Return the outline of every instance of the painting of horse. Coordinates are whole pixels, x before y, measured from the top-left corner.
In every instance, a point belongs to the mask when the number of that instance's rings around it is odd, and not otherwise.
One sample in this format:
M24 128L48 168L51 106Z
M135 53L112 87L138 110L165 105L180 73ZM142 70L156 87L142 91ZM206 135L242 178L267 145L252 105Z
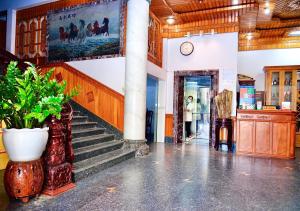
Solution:
M47 16L48 26L48 61L70 61L85 58L91 58L109 55L115 55L120 53L120 16L122 4L122 0L110 0L106 1L100 1L97 3L91 3L73 7L67 8L57 11L50 11Z

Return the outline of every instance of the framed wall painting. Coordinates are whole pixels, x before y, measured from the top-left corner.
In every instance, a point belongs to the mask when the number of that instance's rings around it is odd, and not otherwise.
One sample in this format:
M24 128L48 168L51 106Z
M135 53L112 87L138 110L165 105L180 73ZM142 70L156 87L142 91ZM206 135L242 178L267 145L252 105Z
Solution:
M67 61L87 59L107 57L112 57L120 54L121 44L121 35L120 30L122 23L122 14L123 0L104 0L62 9L57 11L50 11L47 16L47 28L48 60L49 62L58 61Z

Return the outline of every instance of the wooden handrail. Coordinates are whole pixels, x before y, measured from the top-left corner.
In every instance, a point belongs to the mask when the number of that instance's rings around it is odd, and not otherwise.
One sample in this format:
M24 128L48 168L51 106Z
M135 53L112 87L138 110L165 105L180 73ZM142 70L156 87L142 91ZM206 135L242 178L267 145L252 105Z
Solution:
M27 66L24 62L21 61L18 57L7 51L3 49L0 49L0 76L2 72L5 76L6 73L6 69L10 61L16 61L18 62L18 66L20 69L21 70L25 70Z

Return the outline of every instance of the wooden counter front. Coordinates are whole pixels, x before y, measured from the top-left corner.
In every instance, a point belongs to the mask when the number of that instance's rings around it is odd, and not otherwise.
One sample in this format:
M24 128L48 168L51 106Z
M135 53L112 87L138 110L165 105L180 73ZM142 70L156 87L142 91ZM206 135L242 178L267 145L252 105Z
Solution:
M295 149L296 127L296 112L292 111L282 111L278 110L272 111L246 110L237 110L237 154L243 154L264 157L270 157L291 159L295 158Z

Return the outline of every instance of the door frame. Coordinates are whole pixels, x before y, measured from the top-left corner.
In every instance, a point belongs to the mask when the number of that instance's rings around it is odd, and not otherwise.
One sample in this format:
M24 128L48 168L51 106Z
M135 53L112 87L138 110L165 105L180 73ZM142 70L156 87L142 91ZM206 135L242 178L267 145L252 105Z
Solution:
M209 142L209 146L213 146L215 142L215 120L217 117L217 110L214 101L215 96L218 94L219 86L219 70L216 69L212 70L208 70L186 71L174 71L174 94L173 107L174 113L173 132L174 136L173 143L182 143L183 131L183 114L184 82L184 78L189 76L193 77L202 76L211 76L211 80L212 82L211 86L210 109L210 121Z

